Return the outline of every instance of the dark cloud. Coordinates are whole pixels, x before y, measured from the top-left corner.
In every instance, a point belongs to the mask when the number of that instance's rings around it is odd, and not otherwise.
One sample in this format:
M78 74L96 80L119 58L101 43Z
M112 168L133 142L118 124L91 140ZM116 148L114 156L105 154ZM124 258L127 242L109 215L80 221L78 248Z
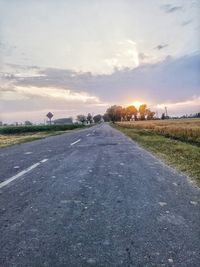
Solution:
M153 49L155 49L160 50L165 48L168 47L168 44L160 44L158 45Z
M167 13L171 13L182 10L184 8L181 6L174 6L170 4L164 4L166 5L162 5L161 8Z
M41 87L60 88L64 88L69 89L75 92L83 92L83 91L96 96L103 102L109 103L107 102L123 103L123 101L138 99L145 99L157 103L161 103L164 101L178 102L183 101L192 97L200 95L200 79L199 75L200 63L200 53L196 51L196 53L178 58L173 58L169 56L163 61L155 64L144 64L137 68L132 70L128 69L121 71L117 71L110 75L93 75L90 73L78 73L70 70L54 69L47 69L37 72L42 76L18 78L12 75L12 82L21 86L34 86L43 88Z

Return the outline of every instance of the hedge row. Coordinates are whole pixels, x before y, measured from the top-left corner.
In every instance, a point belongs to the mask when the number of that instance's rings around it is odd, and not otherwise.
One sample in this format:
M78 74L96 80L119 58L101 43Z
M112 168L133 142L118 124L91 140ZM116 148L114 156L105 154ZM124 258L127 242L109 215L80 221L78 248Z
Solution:
M70 125L42 125L24 126L10 126L0 127L0 134L9 134L24 133L33 132L50 131L57 131L72 130L77 128L81 128L85 126L77 124L72 124Z

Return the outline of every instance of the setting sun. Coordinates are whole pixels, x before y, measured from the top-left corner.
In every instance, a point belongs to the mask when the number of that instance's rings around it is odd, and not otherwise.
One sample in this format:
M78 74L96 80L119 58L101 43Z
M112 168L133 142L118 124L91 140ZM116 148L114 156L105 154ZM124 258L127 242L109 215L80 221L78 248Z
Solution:
M140 106L141 105L144 103L137 101L135 101L131 104L134 106L138 109Z

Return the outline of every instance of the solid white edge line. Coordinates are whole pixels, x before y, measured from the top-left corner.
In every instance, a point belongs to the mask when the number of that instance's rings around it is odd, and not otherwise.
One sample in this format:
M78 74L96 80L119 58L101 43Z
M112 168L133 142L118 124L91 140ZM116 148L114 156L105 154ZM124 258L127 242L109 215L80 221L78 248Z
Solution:
M81 139L78 139L78 140L70 144L72 146L81 141Z
M11 182L17 179L27 173L32 170L38 166L42 163L46 162L49 159L44 159L40 161L41 162L36 163L24 170L13 176L1 183L0 184L0 189L7 185Z

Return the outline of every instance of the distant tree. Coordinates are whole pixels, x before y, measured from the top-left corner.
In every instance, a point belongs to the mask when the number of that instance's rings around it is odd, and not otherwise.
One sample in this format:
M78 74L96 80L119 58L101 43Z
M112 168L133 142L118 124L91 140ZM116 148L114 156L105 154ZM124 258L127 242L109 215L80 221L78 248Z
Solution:
M51 125L51 119L52 119L54 115L50 112L48 112L46 116L47 116L49 120L49 124Z
M148 108L146 112L147 116L147 120L152 120L154 118L155 112L154 112L149 109Z
M103 116L103 120L106 122L109 122L110 120L110 119L107 113L106 112Z
M27 121L24 122L24 125L29 126L33 125L33 123L27 120Z
M128 121L130 121L134 115L134 119L137 120L137 114L138 112L136 107L132 105L130 107L129 105L126 109L126 116Z
M162 120L166 119L165 113L162 113L161 118Z
M102 115L98 114L99 115L95 115L93 118L95 123L97 123L101 121L102 117Z
M127 119L127 109L126 108L122 108L121 117L122 119L126 121Z
M145 116L147 115L147 105L146 104L142 104L141 106L140 104L139 111L141 120L145 120Z
M111 107L107 109L106 113L107 113L109 117L112 122L119 121L121 120L122 116L123 108L120 106L115 105L111 106Z
M83 124L85 121L86 123L86 116L81 114L79 115L77 115L77 121L81 122Z
M197 113L193 115L192 114L192 118L200 118L200 112L198 113Z
M89 113L88 112L87 118L87 122L89 122L91 124L93 120L92 115Z

